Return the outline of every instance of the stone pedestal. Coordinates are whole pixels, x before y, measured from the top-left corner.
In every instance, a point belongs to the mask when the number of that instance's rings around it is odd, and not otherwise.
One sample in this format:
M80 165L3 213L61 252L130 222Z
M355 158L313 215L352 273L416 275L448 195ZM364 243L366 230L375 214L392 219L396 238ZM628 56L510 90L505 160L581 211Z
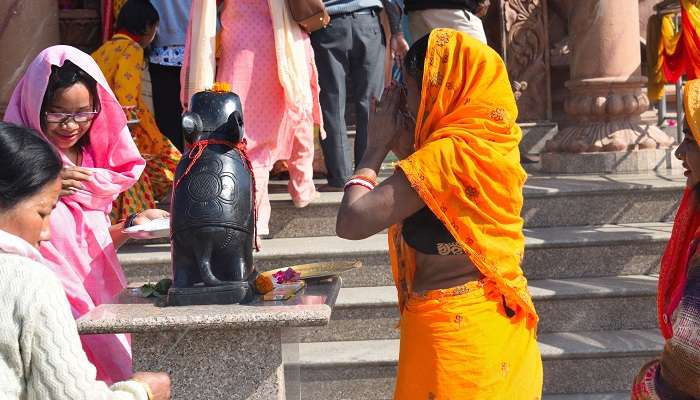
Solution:
M641 60L639 42L638 0L592 0L573 2L569 22L572 42L571 79L565 84L571 93L565 102L565 110L572 124L559 132L546 146L541 158L542 170L548 172L584 172L571 170L566 162L562 162L569 154L588 168L586 172L623 172L619 169L608 170L611 166L622 165L621 160L628 160L624 172L638 172L652 169L652 165L672 165L668 151L674 140L656 126L643 123L640 115L649 109L649 101L642 89L646 84L647 79L641 75ZM601 166L602 170L594 170L593 164ZM620 18L621 14L635 18ZM633 154L643 150L645 154Z
M341 285L340 278L335 278L308 284L307 288L294 298L283 302L264 302L257 300L248 305L223 305L172 307L163 307L161 302L143 301L126 293L121 298L122 303L134 300L134 304L103 304L79 320L77 325L81 334L131 333L134 371L163 371L171 374L173 399L193 399L279 400L300 398L300 384L298 370L289 367L285 372L285 365L298 363L298 335L295 328L305 326L323 326L329 322L332 308Z
M277 400L286 398L281 343L281 328L265 329L222 329L210 330L205 333L195 329L188 329L146 333L136 333L132 335L132 349L135 371L165 371L171 374L174 399L220 399Z
M56 0L6 0L0 2L0 49L4 49L0 61L0 119L4 114L7 104L17 82L21 77L29 64L40 51L49 46L59 43L59 32L58 5Z

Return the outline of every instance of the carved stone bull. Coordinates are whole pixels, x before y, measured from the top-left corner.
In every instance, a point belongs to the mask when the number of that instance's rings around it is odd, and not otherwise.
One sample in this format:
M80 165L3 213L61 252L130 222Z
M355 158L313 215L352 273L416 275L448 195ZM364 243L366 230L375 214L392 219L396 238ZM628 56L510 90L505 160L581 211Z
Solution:
M176 170L171 208L171 231L173 283L168 293L168 304L173 305L246 303L253 298L255 273L253 265L252 249L255 238L254 195L253 175L241 146L244 135L242 109L239 97L232 92L204 91L194 95L190 103L191 111L184 114L182 124L190 148L183 156Z

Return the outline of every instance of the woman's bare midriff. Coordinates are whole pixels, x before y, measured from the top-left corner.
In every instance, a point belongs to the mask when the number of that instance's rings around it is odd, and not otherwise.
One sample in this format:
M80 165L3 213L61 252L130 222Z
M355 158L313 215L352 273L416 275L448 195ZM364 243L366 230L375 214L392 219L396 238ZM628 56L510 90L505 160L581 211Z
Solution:
M481 279L482 275L476 268L466 255L453 255L449 256L433 255L423 253L416 251L416 268L413 285L413 291L420 291L451 288L476 280Z

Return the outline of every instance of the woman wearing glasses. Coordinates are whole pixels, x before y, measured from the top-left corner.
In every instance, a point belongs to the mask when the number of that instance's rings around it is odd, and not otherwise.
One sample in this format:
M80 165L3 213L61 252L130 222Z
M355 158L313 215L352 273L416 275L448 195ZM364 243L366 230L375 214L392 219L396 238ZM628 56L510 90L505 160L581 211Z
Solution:
M51 240L41 244L40 251L49 266L62 282L74 317L78 318L98 305L109 301L125 287L126 281L115 251L127 238L121 233L125 227L147 222L151 219L167 216L167 211L147 210L129 217L126 221L111 225L108 217L114 200L136 182L143 171L145 164L127 128L124 112L114 96L99 68L90 56L74 48L66 46L54 46L45 50L36 57L14 90L4 120L33 129L42 133L61 155L64 167L61 173L61 198L50 218ZM91 362L96 366L99 379L110 383L126 379L132 374L130 345L126 335L93 335L81 337L83 346Z

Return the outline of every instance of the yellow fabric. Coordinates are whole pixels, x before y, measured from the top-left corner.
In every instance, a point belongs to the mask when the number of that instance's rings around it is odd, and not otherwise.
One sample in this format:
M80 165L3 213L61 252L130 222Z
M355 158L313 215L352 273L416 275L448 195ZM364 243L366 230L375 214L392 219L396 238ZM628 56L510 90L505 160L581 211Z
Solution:
M658 43L648 42L647 45L652 47L649 51L657 51L656 55L651 53L649 76L651 81L650 90L650 96L654 101L660 94L659 85L663 82L674 82L684 75L692 80L700 77L700 10L696 0L679 0L682 7L680 18L680 26L676 28L675 19L676 15L672 14L665 15L660 19L652 17L650 29L656 29L659 33L650 34L651 39L659 38Z
M662 17L661 24L661 41L660 43L663 48L668 54L672 54L676 52L676 48L680 39L680 32L676 32L676 28L673 14L667 14Z
M148 161L139 183L121 196L116 203L112 215L115 222L132 212L141 211L145 208L154 208L154 201L166 196L172 185L174 177L174 171L182 155L160 131L153 116L146 105L141 94L141 73L144 68L144 53L140 45L125 35L117 34L96 51L92 55L105 76L117 99L122 106L135 106L139 124L130 127L133 138L141 154Z
M520 264L524 249L523 221L520 215L523 201L522 190L526 175L520 164L518 144L523 134L516 123L517 109L504 63L495 51L467 34L447 29L438 29L433 31L430 37L422 85L422 93L415 136L416 151L407 159L400 161L398 165L427 206L442 221L484 276L495 283L509 305L516 313L516 319L526 318L530 327L536 327L537 317ZM411 255L401 257L394 254L397 270ZM400 303L404 302L403 295L400 290ZM396 282L409 288L407 282Z
M304 110L311 110L313 103L312 93L309 89L310 73L306 57L305 34L294 20L285 2L277 0L268 0L270 11L274 36L279 80L283 88L289 104L294 105Z
M654 14L649 17L647 25L647 41L646 52L647 58L648 92L648 96L651 102L658 102L662 96L665 82L661 63L662 55L661 30L662 16Z
M212 88L216 75L217 35L217 5L215 0L193 0L190 15L190 24L187 35L185 61L183 68L181 101L186 105L195 93Z
M526 321L512 322L505 316L499 292L492 283L469 282L466 294L442 298L428 299L413 297L408 299L401 321L400 355L395 396L397 400L423 399L450 400L531 400L540 399L543 379L542 364L534 331L525 327Z
M681 4L683 9L686 13L694 30L696 35L700 35L700 32L698 32L700 29L700 6L696 0L681 0Z
M666 80L664 76L663 66L664 54L674 54L680 38L680 31L677 34L673 14L667 14L660 17L655 15L651 16L649 20L647 38L647 60L649 80L648 83L648 96L652 102L658 102L662 97Z
M113 0L113 6L112 4L113 10L113 14L115 21L118 17L119 13L121 9L127 1L128 0Z
M696 142L700 143L700 79L695 79L697 80L688 81L685 86L684 91L684 102L685 118L691 130L693 136Z

